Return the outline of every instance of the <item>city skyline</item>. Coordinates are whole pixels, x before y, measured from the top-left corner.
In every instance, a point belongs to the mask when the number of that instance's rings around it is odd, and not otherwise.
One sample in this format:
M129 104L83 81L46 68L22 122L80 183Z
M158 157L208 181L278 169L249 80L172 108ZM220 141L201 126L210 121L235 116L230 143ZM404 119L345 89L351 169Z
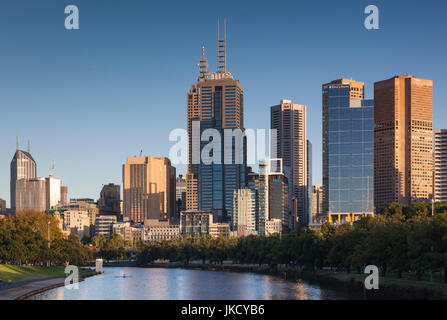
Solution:
M0 138L0 145L3 151L0 160L0 198L6 199L9 207L9 165L15 150L15 136L19 135L23 150L25 140L30 138L32 154L38 164L37 176L46 176L51 167L52 160L56 158L55 176L61 178L68 187L70 197L90 197L98 200L101 186L110 182L121 184L121 166L128 156L137 155L142 148L145 156L168 156L170 145L167 140L171 129L186 128L185 90L198 74L197 63L200 57L200 48L205 45L211 70L217 69L215 25L218 17L214 11L216 5L205 5L209 16L199 23L210 27L189 37L189 44L175 36L181 26L186 34L197 27L197 23L181 17L181 9L174 13L175 18L163 37L154 36L153 26L169 13L163 8L140 3L130 7L109 7L107 13L118 21L114 24L100 27L102 15L85 1L74 1L80 8L81 26L78 34L63 30L63 6L26 4L31 13L22 13L21 6L25 3L6 4L0 20L1 34L5 33L9 41L0 45L6 62L0 84L3 88L4 115L6 119L17 119L24 112L30 117L22 117L20 121L7 121L2 126L4 133ZM289 99L308 106L308 137L313 145L313 184L321 183L321 84L344 76L366 83L366 98L373 98L373 83L403 73L434 80L434 129L446 128L447 112L441 107L447 103L447 96L439 89L447 87L442 75L446 72L442 58L446 45L429 36L419 39L421 46L411 48L405 57L390 57L389 53L395 48L406 48L407 32L419 35L435 26L438 10L416 6L411 3L404 7L379 1L377 5L381 11L381 30L369 31L363 28L363 10L366 4L347 1L338 19L330 19L335 4L328 3L326 10L311 4L303 5L284 3L275 8L261 1L259 10L250 13L248 4L242 4L242 11L249 16L258 12L260 17L247 26L245 15L224 9L218 14L227 19L228 64L235 77L243 82L245 93L245 128L269 128L269 107L281 99ZM341 41L349 49L365 46L356 57L331 51L331 57L337 57L337 65L329 65L320 51L322 45L313 43L316 38L322 35L318 29L303 33L305 23L316 28L350 27L357 38L355 47L349 40ZM128 26L119 21L121 9L124 13L150 12L151 20L135 30L135 24ZM277 18L282 13L285 18L281 27L260 20L269 8ZM411 19L430 15L430 19L416 27L411 25ZM286 20L293 14L304 19L296 25ZM431 53L429 62L419 60L425 50ZM254 47L257 54L253 56L251 47L263 38L263 47ZM126 53L137 61L132 63L121 57ZM174 165L179 173L186 172L186 166ZM33 38L37 32L45 33L37 43ZM83 53L76 47L91 48L91 54ZM94 44L95 37L106 37L98 46ZM122 44L130 46L132 52L117 48ZM192 15L197 3L186 11ZM127 40L128 30L132 30L132 38ZM28 29L31 24L38 27L33 31ZM163 112L170 106L175 112ZM121 126L124 114L128 120ZM153 118L163 119L158 125ZM283 43L290 45L279 51ZM161 58L161 67L154 66ZM320 12L320 18L310 12ZM15 57L18 48L24 49ZM382 61L384 57L389 59L388 64ZM310 21L306 13L317 21ZM118 31L115 38L111 37L114 31ZM322 70L311 70L319 65ZM134 135L142 138L129 140ZM139 37L148 40L142 44ZM157 93L151 87L161 88ZM294 10L286 14L286 8ZM174 50L164 50L164 46Z

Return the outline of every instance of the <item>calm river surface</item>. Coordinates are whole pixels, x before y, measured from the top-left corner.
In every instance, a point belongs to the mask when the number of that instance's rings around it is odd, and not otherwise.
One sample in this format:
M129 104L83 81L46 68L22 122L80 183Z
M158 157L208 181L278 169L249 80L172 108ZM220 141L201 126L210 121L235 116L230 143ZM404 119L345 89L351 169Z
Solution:
M354 299L360 299L344 291L335 291L322 288L318 285L310 284L304 281L286 281L276 277L251 273L222 272L184 269L158 268L141 268L121 267L113 268L104 268L104 274L90 277L79 283L79 290L70 290L63 287L52 289L34 296L29 299L40 300L116 300L122 299L129 300L222 300L229 299L242 300L295 299L299 300Z

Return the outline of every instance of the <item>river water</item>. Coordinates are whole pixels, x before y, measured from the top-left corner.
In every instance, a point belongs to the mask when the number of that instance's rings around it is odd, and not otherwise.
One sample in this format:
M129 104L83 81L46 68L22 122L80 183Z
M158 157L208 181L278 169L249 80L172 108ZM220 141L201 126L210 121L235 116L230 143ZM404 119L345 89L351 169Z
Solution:
M317 300L353 299L360 298L345 291L339 291L323 288L316 284L312 284L302 280L294 281L283 280L277 277L259 274L166 268L155 268L109 267L104 269L104 274L90 277L79 283L79 289L68 289L64 287L55 288L36 295L30 298L34 300L164 300L224 300L228 299L241 300L268 300L272 299Z

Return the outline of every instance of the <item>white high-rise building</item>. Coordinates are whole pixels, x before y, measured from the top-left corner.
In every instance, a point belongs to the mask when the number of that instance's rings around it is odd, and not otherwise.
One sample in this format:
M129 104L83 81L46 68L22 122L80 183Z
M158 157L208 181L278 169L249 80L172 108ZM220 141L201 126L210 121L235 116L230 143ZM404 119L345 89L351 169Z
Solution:
M288 171L290 175L288 180L289 184L289 199L292 206L294 220L294 225L301 224L308 224L310 213L308 213L309 206L308 179L308 158L306 106L297 104L289 100L281 100L279 105L271 106L271 130L276 129L276 142L272 138L271 151L271 158L283 158L284 171Z
M50 176L46 178L45 177L46 183L46 192L47 210L55 207L60 203L61 199L61 193L62 181L59 179Z

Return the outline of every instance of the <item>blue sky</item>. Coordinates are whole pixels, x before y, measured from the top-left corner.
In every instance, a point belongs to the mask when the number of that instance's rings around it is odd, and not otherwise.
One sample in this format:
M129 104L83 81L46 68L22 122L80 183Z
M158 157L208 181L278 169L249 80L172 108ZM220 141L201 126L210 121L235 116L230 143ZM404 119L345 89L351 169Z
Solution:
M204 44L211 71L216 70L216 18L227 18L228 68L244 87L246 128L269 128L269 106L279 103L279 99L289 99L308 106L308 136L313 144L313 174L315 183L321 183L321 84L343 76L366 82L366 97L373 98L373 83L403 73L434 80L434 128L447 128L447 69L446 58L447 2L438 0L424 1L411 0L399 1L360 0L330 1L176 1L48 0L42 1L0 0L0 197L9 200L9 165L15 150L15 137L19 134L21 145L26 148L26 139L31 138L31 151L37 162L39 177L48 175L52 161L56 162L55 174L69 187L69 197L98 197L103 183L121 183L121 167L127 156L138 155L141 148L145 155L167 156L172 145L167 139L172 128L186 128L186 92L198 76L197 64ZM367 31L364 27L364 8L371 3L377 5L380 11L380 30ZM64 7L70 4L78 5L80 13L80 29L69 31L64 28ZM186 167L180 166L177 172L183 172Z

